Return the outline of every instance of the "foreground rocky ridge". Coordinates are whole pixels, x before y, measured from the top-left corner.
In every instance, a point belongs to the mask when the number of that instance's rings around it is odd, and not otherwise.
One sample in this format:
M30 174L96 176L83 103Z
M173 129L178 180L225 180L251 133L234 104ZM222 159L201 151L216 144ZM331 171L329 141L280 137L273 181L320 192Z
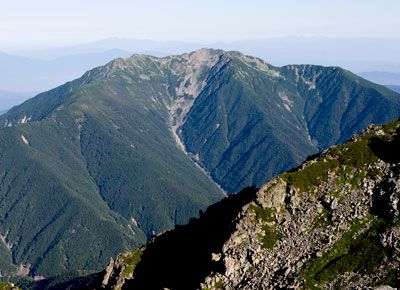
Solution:
M345 144L334 147L310 159L297 169L274 178L259 190L249 189L230 197L211 207L198 219L194 219L186 226L182 226L155 238L144 248L120 255L116 262L112 261L106 271L100 274L97 283L89 287L96 289L298 289L356 289L377 288L381 286L400 287L400 224L398 204L400 197L400 122L394 122L385 126L370 126L362 135L358 135ZM217 221L218 216L224 221Z
M218 273L213 273L207 277L202 285L202 289L296 289L300 288L313 289L362 289L384 285L400 287L400 227L398 203L400 196L400 153L399 122L385 127L371 126L363 135L357 136L348 143L333 148L313 159L303 164L299 170L287 173L272 180L260 189L255 200L245 206L238 217L236 229L217 256L224 261L225 271Z

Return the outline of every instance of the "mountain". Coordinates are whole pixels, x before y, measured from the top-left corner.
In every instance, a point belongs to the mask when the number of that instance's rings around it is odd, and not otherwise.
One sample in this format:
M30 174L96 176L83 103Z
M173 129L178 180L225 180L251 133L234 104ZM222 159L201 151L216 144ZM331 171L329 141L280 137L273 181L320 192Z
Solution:
M400 86L390 85L385 86L392 90L396 92L400 93Z
M113 49L100 52L96 52L76 54L71 54L61 57L49 60L35 59L2 53L0 51L0 88L8 91L21 92L19 91L35 92L48 90L80 76L86 71L96 66L103 65L112 60L118 57L128 57L132 53L117 49ZM17 100L10 104L4 104L0 98L0 106L3 107L6 105L10 107L21 103ZM34 95L29 95L25 100Z
M185 226L180 226L155 238L144 247L120 254L115 261L111 260L107 269L91 277L85 277L61 284L54 282L50 288L47 280L40 283L41 289L58 289L57 285L78 287L83 281L88 289L252 289L397 289L400 285L400 215L398 204L400 197L400 155L398 149L400 145L400 120L384 126L370 126L363 134L353 137L350 141L314 156L297 168L274 178L259 189L248 188L209 207L205 213Z
M96 270L117 252L145 242L146 237L172 227L177 223L185 223L200 210L223 197L223 193L198 166L193 163L178 147L169 126L170 118L167 106L180 96L167 92L165 78L178 79L184 71L177 70L175 75L160 76L152 81L153 72L159 74L159 70L151 62L143 63L142 71L133 71L130 75L121 70L122 60L117 60L107 66L90 71L81 78L51 91L39 95L1 116L0 152L1 200L1 234L6 242L3 253L7 267L2 264L2 269L12 269L14 265L23 265L32 276L53 276L68 270ZM141 56L132 60L140 61Z
M400 73L396 72L371 71L373 72L361 72L360 75L361 76L369 81L385 85L400 85Z
M210 82L196 99L195 105L186 116L180 131L186 150L194 156L202 166L209 171L213 179L227 191L233 193L249 185L258 185L273 176L297 165L309 155L323 150L333 144L344 142L355 132L360 131L371 123L384 123L399 116L399 96L383 87L372 84L345 70L336 67L302 66L285 66L281 68L271 67L258 59L237 55L229 66L216 77L217 82ZM381 116L380 110L387 112L388 116ZM220 80L229 80L221 84Z
M117 253L144 243L150 237L187 221L209 205L223 198L224 191L231 194L249 185L260 185L273 176L298 165L308 156L347 139L372 123L382 123L399 117L400 111L399 95L389 89L369 82L341 68L304 65L296 66L274 67L257 58L223 50L202 49L191 53L161 58L143 55L116 60L87 72L80 78L50 91L40 94L0 116L0 174L0 233L3 241L0 259L3 275L12 274L18 268L21 274L50 277L71 271L91 272L101 268Z

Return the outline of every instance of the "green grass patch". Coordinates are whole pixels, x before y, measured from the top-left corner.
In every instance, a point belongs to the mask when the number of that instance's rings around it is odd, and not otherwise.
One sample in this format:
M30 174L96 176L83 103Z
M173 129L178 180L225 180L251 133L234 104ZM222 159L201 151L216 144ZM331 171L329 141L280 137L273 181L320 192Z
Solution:
M344 165L353 167L360 168L365 165L374 163L378 161L378 157L374 154L372 150L369 146L369 141L371 137L375 136L375 132L370 132L361 137L359 140L346 143L335 147L329 150L329 154L338 159L340 165Z
M134 273L134 271L139 262L140 262L143 251L140 249L134 249L127 257L123 257L122 260L122 261L126 266L122 272L121 274L124 278L128 277L131 273Z
M254 211L258 220L261 220L267 222L275 222L275 209L271 208L269 208L265 209L259 206L252 204L250 205L250 209Z
M339 178L338 179L337 183L340 185L350 184L352 188L358 188L362 180L363 179L367 177L367 172L363 170L357 171L356 171L352 168L348 166L346 167L342 167L338 170L337 174Z
M327 180L329 171L339 168L338 172L339 178L338 184L344 184L349 183L354 187L358 186L359 182L369 174L362 170L359 172L354 173L354 168L359 169L363 168L366 165L376 163L379 159L370 147L369 142L371 137L376 137L375 132L369 132L356 141L353 141L331 148L325 156L331 156L331 159L327 160L318 160L304 168L294 172L289 172L282 175L283 179L291 185L295 186L303 192L307 192L313 187L318 186ZM395 121L383 127L386 134L388 131L393 132L400 122Z
M215 289L223 289L223 281L222 280L218 280L215 285Z
M368 145L369 138L363 138L358 141L345 144L340 156L339 155L339 160L340 164L351 166L356 168L360 168L365 165L374 163L378 161L378 157L374 155L373 151L371 149Z
M331 214L329 210L325 208L323 208L322 212L314 219L312 223L310 228L310 232L315 229L318 229L323 228L331 224Z
M345 232L340 240L333 245L328 251L324 253L322 257L317 257L310 260L300 272L300 276L304 278L305 282L305 288L312 289L327 282L332 280L339 275L348 272L355 272L368 274L372 273L378 268L385 256L384 249L380 244L377 236L385 226L385 223L380 219L371 220L371 218L367 218L363 220L355 222L352 226L349 231ZM367 223L372 221L370 228L364 233L358 236L356 234L368 224Z
M296 187L304 192L308 191L312 187L318 186L322 183L327 180L329 171L336 169L339 164L337 160L333 159L331 160L323 161L323 160L315 162L300 170L283 174L283 178L290 184Z
M11 283L7 282L0 282L0 290L14 290L21 289L17 287Z
M248 269L248 273L253 273L255 271L255 267L254 266L250 266Z
M369 170L368 171L366 175L368 178L372 178L378 176L380 176L382 173L379 169L373 168Z
M261 244L262 248L272 250L276 243L281 237L281 233L277 230L275 225L264 224L262 227L264 234L260 233L257 234L257 237ZM256 219L265 223L276 223L275 212L275 208L269 208L265 209L257 205L251 204L249 209L253 210L256 215Z
M276 243L281 237L281 233L277 230L275 226L262 225L262 229L265 235L263 235L260 233L256 234L261 244L262 248L272 250L274 247Z
M343 192L341 190L338 190L328 193L329 195L338 199L339 200L341 200L343 197Z
M396 120L384 125L383 128L383 129L385 132L391 134L389 133L394 133L397 128L400 124L400 121Z
M356 272L366 274L373 274L374 272L380 265L385 256L385 254L382 247L376 239L365 239L367 240L362 240L347 254L340 257L329 264L322 271L316 275L316 279L320 282L325 282L337 276L346 272Z
M218 280L215 284L212 289L216 290L221 289L223 289L223 282L222 280ZM204 287L206 288L202 288L202 290L212 290L208 287Z

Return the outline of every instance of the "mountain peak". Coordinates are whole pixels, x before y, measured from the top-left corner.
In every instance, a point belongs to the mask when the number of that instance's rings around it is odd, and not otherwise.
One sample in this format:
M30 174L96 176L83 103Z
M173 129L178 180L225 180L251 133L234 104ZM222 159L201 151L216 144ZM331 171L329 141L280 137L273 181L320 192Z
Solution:
M208 49L201 49L190 53L160 58L146 55L136 55L126 59L116 59L105 66L93 69L80 78L37 96L14 108L0 117L0 153L2 165L0 191L8 193L0 208L5 217L0 224L0 235L7 236L6 242L16 245L4 256L12 270L17 265L31 265L30 275L50 276L59 274L65 269L97 270L112 254L143 242L145 238L187 221L208 205L222 198L224 192L234 193L250 185L261 185L270 178L301 163L308 156L347 139L372 123L385 123L400 115L399 95L376 85L372 90L371 84L347 74L337 74L335 69L312 66L274 67L259 59L236 52ZM46 242L53 238L60 246L49 248ZM37 212L26 210L33 203ZM44 216L39 222L31 216ZM60 223L54 224L54 216L59 217ZM98 248L90 247L98 239ZM83 260L81 252L76 252L77 247L85 253ZM102 231L95 231L100 223ZM83 244L84 239L93 242ZM28 147L22 138L29 141ZM74 240L77 246L71 249Z
M133 72L138 68L142 68L148 66L149 64L157 66L160 70L165 69L172 69L172 71L175 75L190 74L196 71L206 68L210 69L220 61L222 61L226 63L233 60L236 60L248 66L268 73L272 76L279 76L278 70L274 67L268 64L263 60L257 57L249 56L237 51L225 51L221 49L206 48L202 48L191 52L182 54L163 57L159 57L143 54L135 54L126 58L118 58L106 64L105 66L96 68L86 73L85 76L96 76L106 78L123 71L129 72Z

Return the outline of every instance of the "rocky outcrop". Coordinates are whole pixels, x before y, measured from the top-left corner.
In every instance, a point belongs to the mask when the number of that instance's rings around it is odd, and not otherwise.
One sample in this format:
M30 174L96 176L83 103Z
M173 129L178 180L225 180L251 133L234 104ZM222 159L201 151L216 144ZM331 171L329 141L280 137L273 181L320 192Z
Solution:
M398 156L400 121L384 126L370 126L367 131L344 144L332 148L310 159L297 169L272 179L252 196L232 202L233 196L227 198L216 207L212 207L197 220L192 220L190 224L155 238L143 251L142 259L137 265L134 275L123 281L122 289L315 289L393 289L400 286L400 224L398 203L400 196L400 160ZM226 214L227 207L234 204L236 210ZM113 281L121 281L117 276ZM217 218L224 219L222 224Z
M202 284L201 289L338 289L361 289L378 287L385 290L388 285L399 287L400 251L400 227L398 203L400 196L400 160L395 156L400 147L391 146L399 142L399 122L384 127L372 126L362 135L356 137L348 143L335 147L305 163L298 170L284 174L275 178L260 189L255 200L245 206L237 218L236 230L226 242L220 252L216 254L224 261L225 271L211 273ZM386 159L382 154L381 148L375 146L376 142L392 147L392 151L385 150Z
M140 261L142 255L143 249L134 249L134 250L120 254L115 261L111 258L109 264L106 269L100 286L94 288L109 289L113 289L117 290L121 289L124 284L126 280L132 280L135 269L137 265Z

